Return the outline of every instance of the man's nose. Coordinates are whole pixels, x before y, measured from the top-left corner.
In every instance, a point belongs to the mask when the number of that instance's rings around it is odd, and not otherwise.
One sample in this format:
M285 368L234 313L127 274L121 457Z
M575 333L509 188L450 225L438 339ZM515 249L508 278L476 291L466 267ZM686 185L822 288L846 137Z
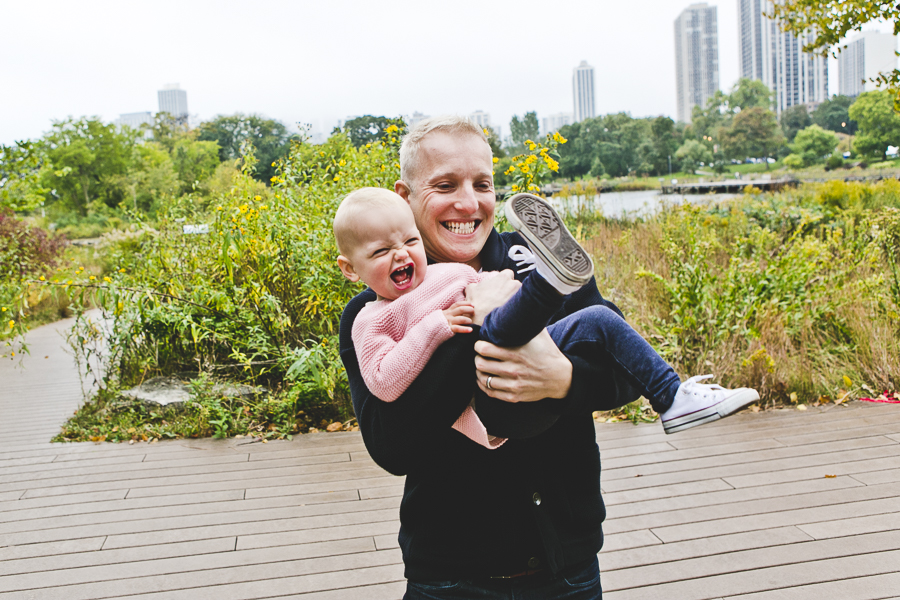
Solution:
M476 212L478 208L478 201L473 185L464 185L460 187L454 206L454 207L463 214L471 214Z

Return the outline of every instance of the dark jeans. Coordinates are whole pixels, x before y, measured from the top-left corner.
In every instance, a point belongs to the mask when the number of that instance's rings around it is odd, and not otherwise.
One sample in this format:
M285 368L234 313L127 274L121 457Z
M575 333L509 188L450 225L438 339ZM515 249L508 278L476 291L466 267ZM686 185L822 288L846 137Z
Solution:
M585 567L557 578L534 576L538 578L488 579L475 582L463 580L418 582L408 581L407 588L403 600L602 600L602 592L598 561L595 559Z
M522 287L507 303L491 312L485 319L481 332L481 338L499 346L521 346L536 336L546 327L558 348L566 354L582 357L587 360L604 360L615 366L638 392L648 399L656 412L662 413L671 406L681 381L670 365L621 317L613 310L604 306L592 306L576 312L549 326L547 324L562 306L564 298L538 274L533 273L524 280Z

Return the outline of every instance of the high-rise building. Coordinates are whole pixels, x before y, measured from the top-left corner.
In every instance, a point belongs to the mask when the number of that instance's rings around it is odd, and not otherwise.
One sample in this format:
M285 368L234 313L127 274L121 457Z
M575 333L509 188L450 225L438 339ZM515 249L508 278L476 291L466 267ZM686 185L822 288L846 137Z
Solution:
M425 115L417 111L415 111L412 115L406 116L405 115L404 119L407 125L408 129L412 129L416 124L423 120L430 118L430 115Z
M802 47L813 40L812 32L798 39L794 34L782 32L777 21L764 16L763 12L772 13L772 0L738 0L739 41L740 71L743 78L760 80L775 93L775 109L778 114L793 105L804 104L811 108L828 98L828 74L826 58L820 55L804 53Z
M897 58L896 54L897 40L893 34L871 31L861 33L848 43L838 56L839 94L854 97L864 92L876 89L876 85L869 80L875 77L880 73L894 70L897 66Z
M177 119L182 119L186 120L188 116L188 111L186 91L181 89L177 83L164 86L164 89L158 91L159 112L164 112L168 113Z
M676 90L677 94L677 121L691 123L692 108L698 105L702 107L706 106L708 98L712 97L719 88L717 17L717 8L703 3L689 5L675 21Z
M581 61L580 65L573 70L574 121L578 122L595 116L595 101L594 68L585 61Z
M570 113L557 113L541 119L542 131L543 134L551 134L562 128L562 127L573 123L573 115Z
M142 125L147 125L152 126L154 123L153 114L148 111L142 112L120 114L120 117L115 121L115 125L120 126L127 126L136 129L140 129Z
M481 110L476 110L468 116L469 120L483 128L491 126L490 118L490 114L485 112Z

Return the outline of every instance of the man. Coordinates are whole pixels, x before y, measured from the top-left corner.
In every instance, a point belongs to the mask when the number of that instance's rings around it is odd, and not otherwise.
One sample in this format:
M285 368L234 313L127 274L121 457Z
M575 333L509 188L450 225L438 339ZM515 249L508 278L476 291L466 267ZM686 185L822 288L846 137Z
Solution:
M368 289L348 303L341 320L341 356L347 370L354 406L367 449L376 462L391 473L407 476L401 509L400 541L408 580L406 600L460 598L508 598L512 590L531 590L536 598L596 599L602 596L596 555L602 545L601 523L606 515L600 493L600 463L591 411L621 406L638 396L629 385L616 379L611 368L587 349L577 357L563 355L545 332L520 348L500 348L479 340L477 334L458 334L441 345L416 381L393 404L380 401L364 386L351 337L352 323L362 307L376 296ZM480 128L459 117L438 117L421 122L405 137L401 150L401 177L394 190L410 203L430 261L466 263L477 269L497 271L517 268L509 253L510 246L525 244L517 233L498 234L492 227L495 205L491 150ZM492 434L511 439L497 450L487 450L450 428L470 402L477 387L486 395L479 395L476 410ZM509 272L469 288L477 317L506 300L519 285ZM615 306L601 298L594 281L569 297L555 321L589 305Z

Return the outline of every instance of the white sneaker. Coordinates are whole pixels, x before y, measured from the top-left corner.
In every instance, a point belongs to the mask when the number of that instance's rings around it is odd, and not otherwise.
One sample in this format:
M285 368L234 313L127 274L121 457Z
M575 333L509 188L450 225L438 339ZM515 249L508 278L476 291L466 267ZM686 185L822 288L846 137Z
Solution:
M750 388L727 389L715 384L703 384L698 382L714 375L704 375L693 377L682 383L677 391L672 407L661 415L661 419L666 435L726 417L759 400L759 392Z

